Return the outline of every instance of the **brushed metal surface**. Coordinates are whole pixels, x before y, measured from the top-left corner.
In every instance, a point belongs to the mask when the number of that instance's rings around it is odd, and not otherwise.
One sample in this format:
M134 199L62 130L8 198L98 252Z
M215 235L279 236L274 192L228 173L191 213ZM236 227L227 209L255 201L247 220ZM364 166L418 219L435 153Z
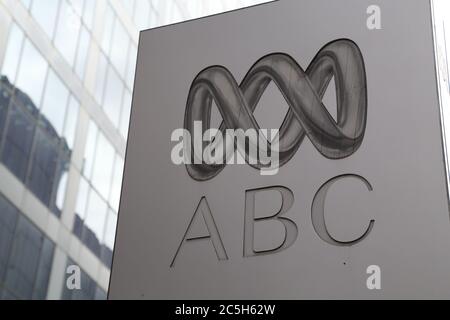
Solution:
M391 298L450 298L450 227L435 71L430 4L421 0L345 0L282 0L277 2L147 31L141 33L130 130L109 297L113 299L214 299ZM172 164L170 156L173 145L170 140L172 130L183 127L187 100L191 84L201 70L214 65L225 66L239 84L255 61L276 51L287 54L305 69L325 43L342 38L350 39L357 44L364 59L367 82L367 119L364 137L355 153L342 159L325 158L308 139L304 140L290 160L273 176L263 176L247 165L228 165L213 179L198 182L190 177L185 167ZM278 128L287 109L285 100L276 86L266 89L253 113L260 126ZM381 6L382 30L366 29L367 7L373 4ZM379 265L381 269L381 290L368 290L366 285L368 265ZM246 224L259 217L255 223L253 248L245 249ZM282 216L295 224L298 233L285 237L286 230L294 230L292 223L287 227L277 219L263 219L280 211ZM336 104L334 94L325 93L323 104L333 115ZM280 247L288 237L290 246L271 254L251 254ZM315 197L321 201L313 207L323 208L324 219L311 213ZM181 243L187 231L192 235L212 237ZM333 180L332 186L324 184L335 177L351 175L361 178Z

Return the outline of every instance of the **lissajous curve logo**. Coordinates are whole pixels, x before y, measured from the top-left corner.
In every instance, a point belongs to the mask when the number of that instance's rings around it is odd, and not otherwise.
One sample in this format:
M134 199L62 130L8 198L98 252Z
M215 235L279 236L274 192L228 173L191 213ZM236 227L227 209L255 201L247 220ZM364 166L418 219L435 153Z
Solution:
M227 130L256 131L260 130L253 113L267 86L273 81L281 92L290 107L281 126L277 131L277 147L272 153L276 153L278 160L277 164L280 168L293 157L306 135L321 154L330 159L342 159L354 153L362 143L366 127L367 109L367 89L364 59L356 43L348 39L338 39L327 44L321 48L305 71L292 57L284 53L274 53L264 56L253 65L239 85L229 70L222 66L211 66L200 72L193 81L188 96L184 122L184 132L191 137L199 130L201 137L210 128L212 101L216 103L223 120L217 132L223 135ZM214 178L227 164L226 159L236 150L236 143L234 138L225 142L218 134L208 141L216 151L226 147L223 156L225 162L208 162L203 160L196 147L203 150L207 142L183 144L189 160L184 163L190 176L195 180L204 181ZM335 80L337 104L337 119L333 118L321 101L333 75ZM242 147L239 152L245 153L245 161L254 168L261 170L268 166L259 157L249 154L250 147ZM268 150L273 142L264 137L264 144L260 136L245 135L249 144L261 147L266 143Z

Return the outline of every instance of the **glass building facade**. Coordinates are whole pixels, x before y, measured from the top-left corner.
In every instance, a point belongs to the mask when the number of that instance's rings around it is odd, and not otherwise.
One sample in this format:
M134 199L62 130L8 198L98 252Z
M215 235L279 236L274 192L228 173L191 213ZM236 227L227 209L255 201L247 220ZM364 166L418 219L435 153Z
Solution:
M139 34L140 30L260 3L266 1L258 0L1 0L0 5L0 299L105 299L107 294L119 204ZM75 266L81 269L81 288L76 290L67 289L68 266Z

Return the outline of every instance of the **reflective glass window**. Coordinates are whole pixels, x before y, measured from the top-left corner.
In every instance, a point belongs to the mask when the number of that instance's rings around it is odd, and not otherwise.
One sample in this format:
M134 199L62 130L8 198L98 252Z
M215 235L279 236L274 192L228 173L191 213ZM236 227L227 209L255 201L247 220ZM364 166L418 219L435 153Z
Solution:
M83 14L83 9L85 4L85 0L70 0L70 2L72 5L76 13L80 16Z
M5 281L5 287L19 298L24 299L30 299L32 298L35 279L38 268L42 243L43 240L41 232L24 217L20 217L18 223L15 235L9 263Z
M30 8L31 4L31 0L21 0L21 1L23 4L27 9Z
M0 195L0 283L2 283L7 268L8 260L10 253L11 247L13 240L18 215L17 211L4 197Z
M64 122L69 95L69 91L60 78L56 75L52 69L50 69L45 90L42 106L42 113L44 116L51 124L56 131L59 136L61 136L63 130Z
M124 160L118 155L116 155L116 160L114 164L113 176L110 195L109 202L112 208L117 212L119 211L119 205L121 189L122 184L122 180L124 165Z
M109 69L106 86L103 107L106 113L106 114L115 126L118 127L119 125L120 116L124 86L122 81L117 73L111 66Z
M28 112L18 105L18 101L14 100L9 115L9 122L6 130L6 134L4 146L2 154L2 161L9 170L17 177L21 180L25 181L26 174L36 123L36 121Z
M2 72L8 79L11 83L15 83L17 71L19 63L24 39L24 35L22 30L15 24L13 24L10 30L9 37L6 50L2 68Z
M125 90L123 101L121 114L120 121L121 121L120 126L120 132L125 139L127 138L129 127L131 110L132 98L131 94L129 90Z
M110 267L112 263L112 258L114 246L115 239L115 235L117 223L117 214L111 210L109 210L105 228L105 235L104 242L102 247L102 251L101 258L103 262L106 266Z
M38 266L36 276L33 293L33 299L42 300L46 299L48 286L52 265L54 250L54 245L51 241L46 238L44 238L43 242Z
M53 187L54 188L52 196L53 196L50 207L52 211L56 216L60 217L62 212L65 200L68 177L70 164L69 163L69 157L63 153L60 153L58 159L57 167L54 180Z
M150 12L150 5L148 1L136 1L135 16L135 22L139 30L145 29L148 24Z
M87 0L86 2L85 0L85 5L83 15L83 20L86 25L89 28L87 29L92 29L95 15L95 7L97 2L95 1Z
M63 135L66 140L67 145L69 149L73 149L74 144L75 140L76 128L77 124L80 105L76 98L72 95L69 100L68 108L67 109L65 122Z
M78 189L77 199L75 211L75 218L73 227L73 231L76 236L81 239L83 231L84 225L84 221L86 217L86 213L88 200L89 190L90 189L89 184L83 177L81 177Z
M78 49L75 66L75 73L80 77L78 78L83 79L85 74L87 60L89 47L90 43L90 35L86 28L82 25L81 30L79 37Z
M137 48L133 43L130 48L130 53L129 53L127 70L126 77L126 83L129 89L132 89L134 84L134 80L136 64L137 56Z
M100 257L101 245L103 239L103 235L104 231L107 212L107 205L105 201L99 196L95 190L91 189L89 196L88 204L86 214L85 224L84 225L85 227L83 231L82 240L90 250Z
M33 17L38 23L50 39L54 38L53 37L58 12L59 4L59 0L47 0L43 1L33 1L31 8L31 13Z
M45 205L49 206L53 189L54 189L55 177L58 161L58 148L57 141L41 128L38 129L36 136L36 140L34 149L34 153L28 185L30 189Z
M37 107L40 103L48 67L47 62L29 40L26 39L20 63L19 72L17 77L16 86L28 95Z
M114 24L115 16L115 15L111 7L108 5L105 13L103 31L102 40L101 45L103 50L104 50L108 55L110 51Z
M96 145L97 147L98 128L94 121L91 120L89 124L88 133L85 148L83 164L83 175L89 179L91 178L93 165L94 165L95 155Z
M73 66L76 52L77 44L81 26L80 19L76 13L73 9L67 2L67 0L61 0L61 6L60 13L54 42L56 47L60 51L62 55L71 66Z
M98 140L95 158L95 161L92 178L92 182L93 186L97 189L104 199L108 199L111 186L113 166L114 162L115 152L113 147L109 141L105 137L101 132L98 139Z
M95 87L94 96L96 100L99 104L102 104L106 77L108 68L108 62L106 58L102 52L101 52L98 59L97 69L96 76L96 82Z
M0 80L0 141L1 141L5 127L6 121L7 112L11 101L11 97L12 95L11 90L12 88L8 81L9 80L5 77L1 77Z
M126 76L125 75L127 64L127 55L130 42L129 36L125 28L118 18L115 22L114 32L112 41L110 58L113 64L119 72L122 78Z

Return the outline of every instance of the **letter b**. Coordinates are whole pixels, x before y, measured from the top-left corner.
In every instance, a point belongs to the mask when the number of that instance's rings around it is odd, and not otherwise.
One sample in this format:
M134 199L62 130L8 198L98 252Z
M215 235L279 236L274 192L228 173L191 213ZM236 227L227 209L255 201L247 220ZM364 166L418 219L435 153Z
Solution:
M294 201L294 195L290 189L280 186L276 186L259 189L246 190L245 199L245 213L244 236L244 257L248 257L271 254L282 251L288 248L296 241L298 234L298 227L293 221L283 216L293 205ZM283 224L285 229L285 235L284 240L281 245L275 248L259 251L254 250L254 226L257 221L276 220ZM255 218L255 197L258 192L266 192L271 191L278 192L281 196L281 206L279 211L272 216Z

